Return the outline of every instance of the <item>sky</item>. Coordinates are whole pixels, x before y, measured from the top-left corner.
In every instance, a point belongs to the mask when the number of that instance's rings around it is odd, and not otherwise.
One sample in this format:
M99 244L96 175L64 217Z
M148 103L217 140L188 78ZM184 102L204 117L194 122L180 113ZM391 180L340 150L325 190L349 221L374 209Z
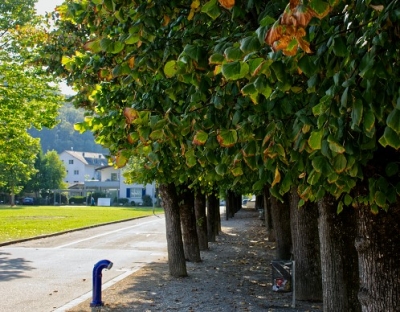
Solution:
M62 4L65 0L38 0L36 4L36 9L38 14L43 15L47 12L51 12L54 11L55 7ZM74 93L74 91L64 83L60 83L60 88L62 93L66 95L70 95Z
M54 11L55 7L58 5L62 4L64 1L65 0L38 0L36 4L36 7L37 13L42 15L46 13L46 12L50 12Z

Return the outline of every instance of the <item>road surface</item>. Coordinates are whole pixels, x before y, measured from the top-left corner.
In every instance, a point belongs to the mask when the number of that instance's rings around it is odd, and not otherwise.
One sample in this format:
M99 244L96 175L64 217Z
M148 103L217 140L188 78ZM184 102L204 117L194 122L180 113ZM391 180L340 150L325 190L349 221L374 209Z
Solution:
M0 247L0 312L48 312L53 311L62 312L92 297L92 273L94 264L101 260L106 259L114 263L110 270L103 270L102 274L103 290L137 270L148 263L165 260L167 252L164 215L159 215L123 222L41 239Z

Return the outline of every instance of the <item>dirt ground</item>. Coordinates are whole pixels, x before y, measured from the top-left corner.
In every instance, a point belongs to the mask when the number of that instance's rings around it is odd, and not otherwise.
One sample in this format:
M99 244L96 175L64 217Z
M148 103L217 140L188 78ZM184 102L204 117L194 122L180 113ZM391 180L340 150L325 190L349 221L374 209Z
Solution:
M222 219L222 232L217 238L217 242L209 244L209 250L201 253L203 262L197 263L187 263L188 278L174 278L168 275L167 259L161 259L161 263L152 263L103 291L102 298L106 305L100 311L110 311L123 312L132 311L143 312L166 311L209 312L257 311L286 312L303 311L322 311L322 303L316 303L297 301L293 309L292 304L292 293L280 293L272 291L272 278L271 261L275 258L274 243L266 241L266 231L258 217L258 212L253 209L241 209L233 218L226 221ZM73 312L92 311L90 307L90 299L68 311Z

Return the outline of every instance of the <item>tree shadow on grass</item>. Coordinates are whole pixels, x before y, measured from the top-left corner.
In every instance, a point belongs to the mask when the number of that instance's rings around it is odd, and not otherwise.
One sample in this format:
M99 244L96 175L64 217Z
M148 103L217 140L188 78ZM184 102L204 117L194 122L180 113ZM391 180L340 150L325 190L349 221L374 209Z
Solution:
M28 261L22 258L10 258L11 254L4 252L0 252L0 282L4 282L16 279L23 278L30 278L24 274L26 273L24 272L35 269L28 264L32 261Z

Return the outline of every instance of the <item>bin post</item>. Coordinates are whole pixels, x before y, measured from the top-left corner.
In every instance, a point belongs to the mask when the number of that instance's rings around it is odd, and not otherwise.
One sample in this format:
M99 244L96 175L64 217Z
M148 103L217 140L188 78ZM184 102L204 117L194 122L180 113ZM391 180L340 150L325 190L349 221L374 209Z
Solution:
M90 303L90 307L92 307L92 310L97 310L95 309L102 306L105 304L101 301L102 281L101 283L102 275L102 269L106 269L110 270L113 264L111 261L107 260L102 260L100 261L94 265L93 272L93 279L92 283L93 287L93 291L92 302Z

